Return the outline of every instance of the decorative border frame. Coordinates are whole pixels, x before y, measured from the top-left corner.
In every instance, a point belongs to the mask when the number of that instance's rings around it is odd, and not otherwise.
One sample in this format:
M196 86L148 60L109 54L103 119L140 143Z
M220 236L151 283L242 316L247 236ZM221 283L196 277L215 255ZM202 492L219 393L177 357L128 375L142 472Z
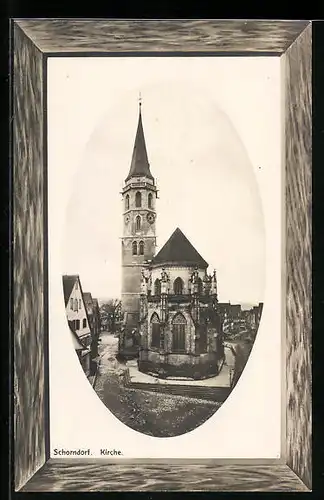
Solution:
M14 470L16 491L296 491L310 491L312 486L311 399L311 206L312 196L311 173L311 85L312 63L312 26L310 21L206 20L15 19L11 21L12 43L12 200L13 322L11 336L13 350ZM167 55L244 56L258 55L281 58L283 65L285 139L284 144L284 182L285 212L283 216L283 229L286 245L283 256L284 282L286 297L283 325L285 347L284 351L286 412L283 417L286 432L283 459L260 465L261 459L248 462L210 460L197 463L174 461L171 466L165 463L138 461L116 463L101 461L81 462L50 459L49 432L47 254L47 120L46 112L47 59L54 56L66 57L85 56L163 56ZM136 481L128 474L135 469L138 473ZM145 482L148 477L156 479L154 485Z

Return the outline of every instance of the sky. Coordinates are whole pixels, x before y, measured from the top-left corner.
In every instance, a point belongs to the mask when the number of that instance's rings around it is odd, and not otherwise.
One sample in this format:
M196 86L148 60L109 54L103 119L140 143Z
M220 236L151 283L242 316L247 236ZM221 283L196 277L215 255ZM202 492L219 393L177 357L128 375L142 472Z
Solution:
M158 250L164 244L176 227L180 228L218 276L219 300L252 304L264 300L267 227L272 224L272 205L281 202L273 197L271 187L280 177L280 77L278 58L209 58L148 58L144 57L106 58L49 58L48 131L49 135L48 164L53 212L51 220L61 228L60 252L62 273L79 273L84 290L99 298L119 297L121 285L122 187L129 170L138 120L138 97L141 92L143 127L152 175L156 178L159 191L157 203L157 238Z

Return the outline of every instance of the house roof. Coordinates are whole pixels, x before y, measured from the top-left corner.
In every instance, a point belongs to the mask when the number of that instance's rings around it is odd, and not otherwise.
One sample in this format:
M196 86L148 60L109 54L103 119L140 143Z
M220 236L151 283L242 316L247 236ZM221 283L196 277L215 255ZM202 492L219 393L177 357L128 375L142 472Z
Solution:
M63 284L63 290L64 294L65 306L67 305L69 299L75 283L78 279L83 305L84 304L86 316L89 325L89 318L87 308L84 297L84 293L82 287L82 286L79 275L64 275L62 276Z
M63 278L63 287L64 295L65 305L67 305L68 301L75 283L78 279L79 281L79 276L77 275L63 275L62 280Z
M179 264L193 266L197 266L200 268L207 268L208 264L201 256L180 229L177 228L166 243L152 260L151 265L162 264Z
M84 292L83 295L83 297L86 308L88 314L92 314L93 312L93 301L92 296L90 292Z
M150 171L145 141L142 121L141 110L141 104L139 110L139 114L138 125L135 140L133 152L129 174L125 180L125 182L134 176L145 176L149 178L154 179Z

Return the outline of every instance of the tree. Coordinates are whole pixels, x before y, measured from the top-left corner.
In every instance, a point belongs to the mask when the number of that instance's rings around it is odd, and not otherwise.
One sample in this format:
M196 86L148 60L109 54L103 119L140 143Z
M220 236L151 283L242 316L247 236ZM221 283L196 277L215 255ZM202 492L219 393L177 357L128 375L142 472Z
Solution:
M114 333L116 330L116 325L121 319L121 303L120 299L109 299L102 303L100 307L100 314L102 325L106 325L109 330Z

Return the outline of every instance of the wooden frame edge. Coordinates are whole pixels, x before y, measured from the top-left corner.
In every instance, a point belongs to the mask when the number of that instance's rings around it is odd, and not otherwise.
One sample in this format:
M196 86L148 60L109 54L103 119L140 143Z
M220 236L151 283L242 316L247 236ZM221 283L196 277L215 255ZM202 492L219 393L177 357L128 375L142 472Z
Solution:
M44 406L44 418L41 427L45 430L41 436L44 445L40 454L41 458L33 462L32 466L29 470L28 474L25 474L23 479L21 478L16 483L16 491L36 491L34 490L29 490L28 485L32 486L32 481L42 477L42 473L46 470L46 468L53 465L53 459L49 459L49 427L48 396L48 392L46 395L46 384L48 384L48 378L46 379L46 365L48 362L45 352L48 348L47 341L45 338L43 356L38 353L38 362L41 358L40 368L40 372L42 372L43 382L43 393L39 392L39 398ZM286 471L290 471L295 477L296 482L299 486L303 485L303 489L291 490L288 491L311 491L311 447L307 456L307 471L301 471L301 459L302 449L297 447L295 450L295 456L288 448L287 457L287 465L283 465L278 462L278 466L282 467L281 472ZM13 30L16 34L18 29L21 35L15 35L15 38L13 46L13 52L17 51L17 36L27 44L29 44L29 48L38 54L38 65L40 60L42 65L42 93L42 99L46 98L46 68L47 58L50 54L47 52L42 51L41 46L36 45L32 37L26 34L17 21L11 19ZM281 54L284 58L288 59L290 54L292 54L292 60L297 60L301 53L305 65L306 63L308 49L308 57L311 49L311 29L311 24L308 25L297 37L284 53L282 51ZM46 267L46 241L42 240L43 250L43 268L40 265L41 275L43 271L43 282L42 287L44 299L43 306L43 316L41 315L43 322L42 326L46 332L46 313L47 307L46 296L47 276L45 271L44 273L44 264ZM291 160L287 161L287 147L286 149L286 174L297 175L294 169L288 169L287 165L290 161L290 165L296 165L308 172L311 167L311 159L307 158L305 163L305 157L302 155L295 157ZM43 115L43 126L41 134L37 139L36 134L34 137L35 142L43 143L41 148L44 156L41 163L42 165L42 171L44 176L42 182L46 183L46 151L44 147L46 148L46 116ZM42 226L45 234L47 216L46 211L46 189L44 189L45 184L43 185L44 192L39 199L39 203L42 207L38 206L38 210L43 210L42 215L43 219ZM304 209L303 215L306 217L306 221L310 222L309 218L310 216L307 211L309 210L309 201L311 201L311 192L309 197L307 199L307 203ZM306 127L306 134L304 134L305 141L311 141L311 128ZM304 97L304 99L306 114L311 103L307 102L307 91ZM305 258L308 266L311 258L308 247L306 249L306 256ZM300 238L295 238L295 245L297 245L299 249L301 244L304 240ZM13 231L16 247L17 249L17 231L15 231L15 227L13 227ZM311 332L306 325L306 335L309 340L311 336ZM18 466L17 461L17 448L15 451L15 472ZM27 257L33 259L32 249L29 249L29 255L27 251ZM298 72L298 64L293 67L291 66L296 75ZM304 45L308 47L303 51L303 41L308 35L308 38ZM18 146L17 139L15 143L15 134L13 133L14 148ZM288 271L287 280L287 290L290 285L289 280L290 276ZM290 314L289 305L289 297L287 303L287 315ZM15 173L15 159L14 157L12 168ZM36 77L34 84L38 88L39 84ZM25 124L25 133L32 133L28 131L27 124ZM277 465L268 465L265 467L273 467L273 471ZM222 465L214 463L216 468L222 467ZM39 338L41 338L41 327L38 331ZM287 430L288 428L289 416L287 413ZM308 434L306 439L310 440L309 431L307 431ZM229 464L228 467L235 467L235 464ZM248 467L255 467L251 465L252 466L246 466L251 473L251 469ZM294 147L292 140L289 147ZM17 377L15 379L15 388L16 390ZM233 54L229 51L227 54L229 56ZM45 419L46 411L48 412L47 418ZM231 489L230 491L241 491L239 490ZM301 123L300 126L303 127L305 123ZM272 476L272 486L273 484L274 476ZM29 450L29 453L33 453L33 450ZM15 191L15 187L13 185L13 192ZM15 205L13 205L14 213L15 211ZM310 296L308 295L308 299L310 303ZM17 354L15 345L15 356ZM290 385L289 387L294 387L294 384ZM309 358L309 351L306 357ZM19 395L19 388L16 393ZM14 95L14 100L18 97ZM295 209L299 207L295 204ZM304 369L309 370L309 366ZM44 489L41 491L50 491L45 489ZM272 55L277 55L277 53L273 53ZM18 134L16 130L16 139ZM47 335L48 333L48 324L47 326ZM287 402L289 403L289 398L287 398ZM13 73L15 73L15 69L13 69ZM16 436L15 444L17 439L17 434ZM12 285L15 286L15 281ZM30 400L30 395L27 396ZM255 491L252 488L250 491ZM297 201L294 197L295 203ZM287 253L288 258L290 254ZM16 334L15 336L15 343L16 341ZM293 377L292 373L289 374ZM19 71L16 74L16 78ZM299 458L293 458L297 456ZM243 465L241 465L242 470Z

